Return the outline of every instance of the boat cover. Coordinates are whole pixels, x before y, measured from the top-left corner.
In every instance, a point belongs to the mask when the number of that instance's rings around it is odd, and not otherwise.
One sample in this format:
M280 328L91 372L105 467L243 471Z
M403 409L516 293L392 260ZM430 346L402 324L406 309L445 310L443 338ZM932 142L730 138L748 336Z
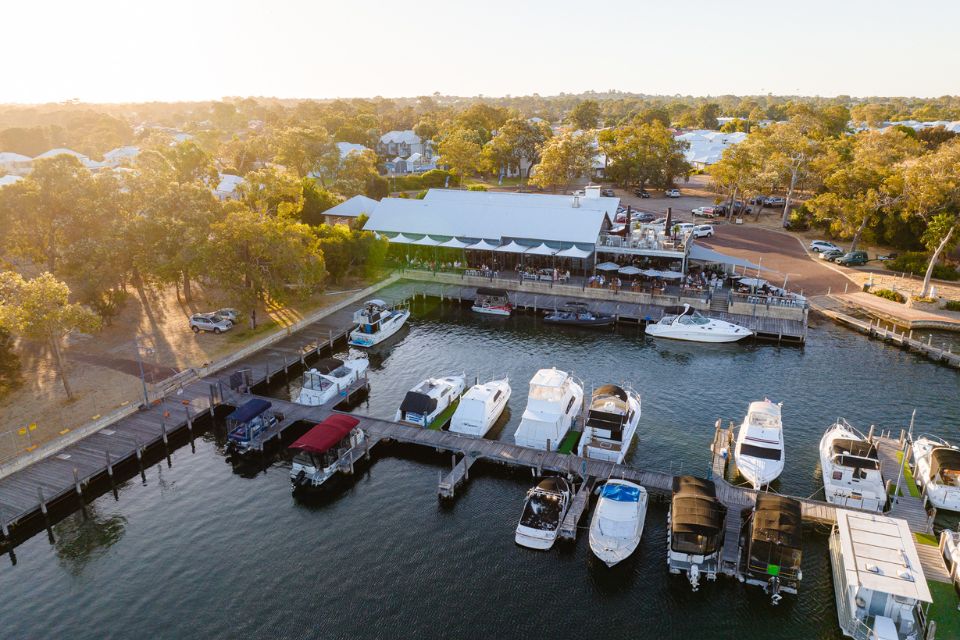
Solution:
M482 295L486 296L506 298L508 295L507 291L502 289L480 287L477 290L477 295Z
M359 420L351 416L338 414L330 416L322 422L316 425L292 444L289 449L297 449L311 453L324 453L333 447L342 440L359 424Z
M639 488L618 483L616 484L605 484L601 492L601 497L613 500L619 502L629 502L634 503L639 502L640 492Z
M255 398L248 401L238 408L233 411L226 419L239 423L247 423L263 413L272 406L270 402L259 398Z
M339 368L344 364L342 360L335 358L326 358L318 361L314 367L318 373L327 374Z
M674 533L689 533L707 536L713 536L723 528L724 508L716 498L714 482L688 476L674 478L671 512L671 527Z
M406 413L415 413L423 415L429 415L436 409L437 403L437 399L425 394L413 391L409 391L405 396L400 407L401 412Z
M936 448L931 451L931 477L935 477L939 474L941 470L947 470L960 471L960 450L944 447Z
M833 453L848 456L854 456L878 460L878 453L875 445L864 440L848 439L835 439L832 444Z
M794 499L769 493L758 493L752 528L752 539L771 542L795 549L801 549L802 533L802 515L800 502Z

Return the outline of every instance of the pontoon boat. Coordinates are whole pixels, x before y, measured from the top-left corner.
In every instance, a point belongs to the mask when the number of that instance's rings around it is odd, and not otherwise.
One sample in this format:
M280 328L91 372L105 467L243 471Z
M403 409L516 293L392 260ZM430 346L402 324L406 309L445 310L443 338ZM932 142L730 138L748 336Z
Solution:
M800 502L795 499L760 491L757 495L755 507L747 519L747 531L743 577L746 584L761 586L771 597L775 605L782 598L780 591L796 595L802 576L801 566L802 554L802 514Z
M674 477L671 509L668 513L668 545L667 562L670 573L675 574L685 573L694 592L698 590L701 575L705 574L710 581L715 580L720 568L720 558L724 536L724 521L726 509L716 496L714 482L690 476Z
M601 327L613 325L615 318L610 314L597 313L590 311L587 303L577 302L566 302L563 308L547 313L544 318L544 322L572 326Z
M233 411L226 419L227 423L228 436L227 449L228 453L245 453L256 446L256 441L265 431L279 423L279 416L274 413L267 413L272 404L268 401L259 398L255 398L248 401Z
M291 445L289 449L295 453L290 474L293 491L318 488L337 472L340 456L354 447L362 445L365 439L365 433L358 427L359 420L351 416L336 413L315 426Z
M477 289L476 297L471 308L474 312L502 316L507 316L511 315L512 308L506 289L481 288Z

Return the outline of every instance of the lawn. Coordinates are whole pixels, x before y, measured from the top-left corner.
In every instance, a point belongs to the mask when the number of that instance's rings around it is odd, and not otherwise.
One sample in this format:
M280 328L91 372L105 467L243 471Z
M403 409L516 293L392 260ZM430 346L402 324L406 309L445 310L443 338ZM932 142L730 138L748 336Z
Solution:
M935 547L939 547L939 540L935 535L927 533L914 533L917 542Z
M955 588L952 584L928 581L928 584L933 600L929 610L929 619L936 621L936 638L940 639L955 638L960 638L960 613L957 609L958 600Z
M557 450L558 453L565 454L570 454L577 445L582 432L570 430L566 435Z
M900 495L903 495L902 489L905 485L909 492L910 496L918 498L920 497L920 492L918 488L909 465L905 465L903 468L903 477L901 480L901 491ZM902 466L903 462L903 451L897 451L897 460ZM895 489L895 484L888 487L888 493L893 496Z
M459 403L459 399L450 404L444 411L439 414L430 425L428 429L435 430L441 430L452 417Z

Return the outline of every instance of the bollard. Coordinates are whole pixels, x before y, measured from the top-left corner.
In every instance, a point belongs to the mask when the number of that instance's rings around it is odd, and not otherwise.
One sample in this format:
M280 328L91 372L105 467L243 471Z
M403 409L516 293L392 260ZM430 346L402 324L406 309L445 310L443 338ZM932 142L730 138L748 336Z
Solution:
M76 492L82 503L83 497L81 486L79 479L78 469L74 466L73 470L74 486Z
M42 487L38 487L38 494L40 506L44 521L46 530L48 534L48 541L53 545L55 542L49 518L47 506Z
M469 480L469 464L466 463L466 456L465 454L464 461L464 467L465 465L464 473L464 480L467 481Z
M331 354L333 353L334 343L334 341L332 329L328 329L328 339L329 349Z
M5 540L10 540L10 535L8 526L2 510L0 510L0 530Z
M370 461L370 456L369 439L365 435L364 439L365 455L366 460Z

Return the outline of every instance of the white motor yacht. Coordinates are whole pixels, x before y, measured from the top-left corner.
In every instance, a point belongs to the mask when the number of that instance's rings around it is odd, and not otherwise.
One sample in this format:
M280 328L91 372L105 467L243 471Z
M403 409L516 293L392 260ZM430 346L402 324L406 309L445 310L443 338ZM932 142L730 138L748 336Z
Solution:
M727 508L717 499L715 484L711 481L689 476L674 477L671 506L668 516L667 541L667 562L670 573L675 574L685 573L694 592L698 590L701 576L705 575L710 581L716 580L719 571L724 535L724 521Z
M572 487L566 479L559 477L549 477L544 479L535 487L528 491L520 520L516 530L515 541L518 545L537 550L547 550L552 547L558 536L559 528L568 509L572 498Z
M407 393L394 419L398 422L426 428L431 428L437 418L461 396L465 387L465 376L449 376L441 378L431 378L424 380Z
M566 372L552 368L539 370L530 381L527 405L514 438L517 445L546 450L556 450L568 432L575 418L581 411L583 400L583 388Z
M510 316L512 311L512 306L509 300L508 292L502 289L484 288L482 287L477 289L476 297L471 308L475 312L491 315L506 316Z
M819 449L826 501L834 504L881 512L885 507L887 496L881 474L880 463L876 446L867 440L865 436L841 418L827 430L821 440Z
M317 406L325 404L345 391L366 372L369 366L369 361L364 353L352 352L348 359L329 358L321 360L309 370L304 372L302 378L302 385L295 403L310 406Z
M932 505L938 509L960 512L960 448L934 436L925 435L915 440L912 447L915 468L914 473L915 479L922 488Z
M463 395L451 420L449 431L482 438L500 417L505 409L512 392L508 378L474 385Z
M583 432L578 445L578 455L582 457L609 461L618 464L622 463L636 432L641 413L641 402L639 394L632 390L611 384L602 386L593 391Z
M646 334L655 337L698 342L723 343L738 341L753 335L752 331L744 327L724 321L706 318L686 303L681 307L667 307L664 315L658 323L648 323L645 330Z
M590 547L595 556L605 563L608 567L612 567L630 556L636 549L642 536L648 501L647 489L628 481L611 479L602 487L599 500L595 509L589 532Z
M382 342L399 331L410 316L410 309L396 309L391 307L385 302L378 298L365 302L364 307L354 313L353 320L358 326L350 333L349 344L354 346L367 347L373 346Z
M318 489L338 471L341 454L355 447L363 445L365 438L363 430L359 428L359 420L351 415L335 414L330 416L302 436L289 447L295 453L290 474L291 481L294 491Z
M781 418L781 405L765 400L750 403L747 414L738 432L735 447L735 460L738 471L756 490L770 484L782 473L784 466L784 441Z

